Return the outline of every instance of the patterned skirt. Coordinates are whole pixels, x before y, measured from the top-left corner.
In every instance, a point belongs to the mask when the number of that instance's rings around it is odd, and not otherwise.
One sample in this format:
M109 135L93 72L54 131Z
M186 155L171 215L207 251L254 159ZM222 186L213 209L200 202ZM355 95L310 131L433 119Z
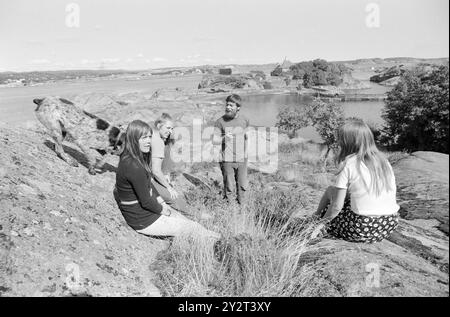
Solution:
M355 214L351 209L351 202L349 198L346 198L343 209L341 211L329 224L327 228L327 233L336 238L352 242L358 242L371 243L378 242L386 238L397 228L399 219L398 213L382 216L364 216ZM326 213L328 206L323 210L322 217Z

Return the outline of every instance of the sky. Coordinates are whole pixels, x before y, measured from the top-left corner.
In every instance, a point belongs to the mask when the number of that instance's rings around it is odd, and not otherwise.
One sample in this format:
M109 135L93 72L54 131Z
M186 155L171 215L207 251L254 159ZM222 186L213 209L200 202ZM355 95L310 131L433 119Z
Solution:
M331 61L349 60L363 58L411 57L422 58L449 57L449 0L233 0L0 0L0 71L19 71L73 69L144 69L212 64L260 64L281 62L285 57L293 62L297 62L321 58Z

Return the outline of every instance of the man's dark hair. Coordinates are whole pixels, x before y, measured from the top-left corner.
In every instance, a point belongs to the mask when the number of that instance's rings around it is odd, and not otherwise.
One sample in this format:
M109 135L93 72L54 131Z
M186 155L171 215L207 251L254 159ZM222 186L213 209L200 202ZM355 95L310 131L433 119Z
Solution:
M233 95L229 95L226 99L226 103L231 102L235 103L238 107L241 107L242 101L241 97L240 96L236 94L231 94Z

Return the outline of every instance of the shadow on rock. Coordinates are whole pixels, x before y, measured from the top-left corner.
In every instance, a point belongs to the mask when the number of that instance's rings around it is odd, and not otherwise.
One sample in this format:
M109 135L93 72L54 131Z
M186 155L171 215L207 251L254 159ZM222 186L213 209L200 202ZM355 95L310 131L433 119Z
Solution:
M89 165L87 160L84 154L77 150L71 147L64 145L63 146L64 152L65 152L73 158L80 164L86 168L89 169ZM105 163L96 173L101 174L107 172L111 172L115 173L117 172L117 168L112 165L108 163ZM52 150L55 151L55 143L52 142L48 140L47 139L43 144ZM106 155L105 152L102 152L98 151L101 156Z

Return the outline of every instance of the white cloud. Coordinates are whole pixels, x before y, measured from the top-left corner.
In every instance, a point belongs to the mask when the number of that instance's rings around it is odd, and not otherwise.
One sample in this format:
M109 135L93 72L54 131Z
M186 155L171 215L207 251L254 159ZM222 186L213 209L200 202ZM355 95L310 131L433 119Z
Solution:
M133 58L127 58L126 61L126 63L130 63L133 62Z
M169 61L165 58L161 57L155 57L154 59L153 57L153 62L164 62Z
M103 28L103 25L96 25L95 24L94 29L99 30Z
M137 55L138 58L143 58L144 56L144 54L142 53L140 53L138 54Z

